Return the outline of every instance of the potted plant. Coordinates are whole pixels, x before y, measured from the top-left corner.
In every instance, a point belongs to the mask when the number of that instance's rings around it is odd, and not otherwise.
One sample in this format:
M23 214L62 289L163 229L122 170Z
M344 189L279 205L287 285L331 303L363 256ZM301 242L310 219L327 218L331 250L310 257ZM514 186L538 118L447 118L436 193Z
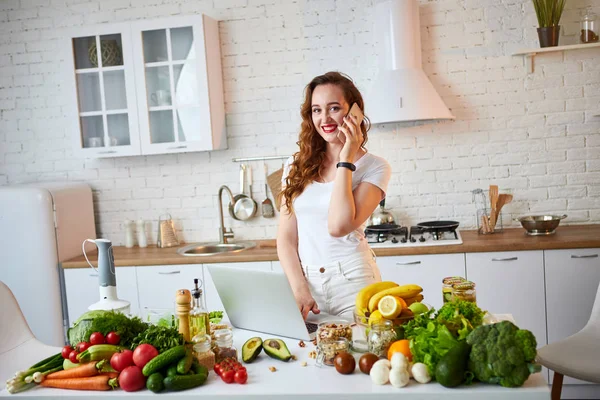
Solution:
M560 28L559 23L566 1L567 0L532 0L538 21L539 25L537 29L541 48L542 47L558 46Z

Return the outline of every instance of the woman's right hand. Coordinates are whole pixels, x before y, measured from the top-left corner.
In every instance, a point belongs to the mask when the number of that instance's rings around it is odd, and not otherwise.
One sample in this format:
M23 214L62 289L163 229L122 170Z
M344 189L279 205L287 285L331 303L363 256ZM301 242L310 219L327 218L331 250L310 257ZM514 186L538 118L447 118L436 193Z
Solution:
M303 291L301 292L294 293L295 298L302 315L303 319L306 320L309 312L311 311L315 314L319 314L320 312L319 308L310 291Z

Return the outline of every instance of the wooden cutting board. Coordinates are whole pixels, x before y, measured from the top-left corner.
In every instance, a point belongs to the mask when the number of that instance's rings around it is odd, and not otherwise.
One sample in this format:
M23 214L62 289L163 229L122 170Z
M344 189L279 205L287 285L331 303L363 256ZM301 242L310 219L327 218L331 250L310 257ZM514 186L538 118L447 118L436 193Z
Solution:
M281 168L271 174L267 178L267 183L273 195L275 200L276 210L279 211L281 206L280 201L281 187L281 183L283 171L283 168Z

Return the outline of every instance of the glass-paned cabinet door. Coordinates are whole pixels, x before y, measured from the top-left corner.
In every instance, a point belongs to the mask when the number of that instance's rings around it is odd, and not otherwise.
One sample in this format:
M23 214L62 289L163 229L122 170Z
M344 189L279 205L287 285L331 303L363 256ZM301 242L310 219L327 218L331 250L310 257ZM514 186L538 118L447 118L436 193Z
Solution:
M73 125L76 133L76 146L88 157L105 157L140 154L139 133L133 59L129 26L121 25L107 25L100 27L96 27L87 34L71 36L68 47L73 60L72 67L69 71L74 102L73 107L77 117Z
M206 150L212 150L211 127L203 21L200 16L167 19L162 21L140 21L134 25L133 35L141 41L139 46L134 46L137 64L137 91L140 113L141 145L143 154Z

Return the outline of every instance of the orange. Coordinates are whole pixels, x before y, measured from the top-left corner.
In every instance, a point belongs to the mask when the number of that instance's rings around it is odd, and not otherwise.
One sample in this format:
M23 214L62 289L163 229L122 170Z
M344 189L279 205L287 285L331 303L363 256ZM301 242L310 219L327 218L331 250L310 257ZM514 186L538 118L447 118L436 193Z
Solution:
M391 360L393 354L397 352L399 352L405 355L409 362L412 361L412 354L409 347L409 340L403 339L404 340L399 340L392 343L389 348L387 356L388 360Z
M400 304L402 304L402 308L405 309L408 307L406 302L403 298L399 297L398 298L399 302L400 300Z

